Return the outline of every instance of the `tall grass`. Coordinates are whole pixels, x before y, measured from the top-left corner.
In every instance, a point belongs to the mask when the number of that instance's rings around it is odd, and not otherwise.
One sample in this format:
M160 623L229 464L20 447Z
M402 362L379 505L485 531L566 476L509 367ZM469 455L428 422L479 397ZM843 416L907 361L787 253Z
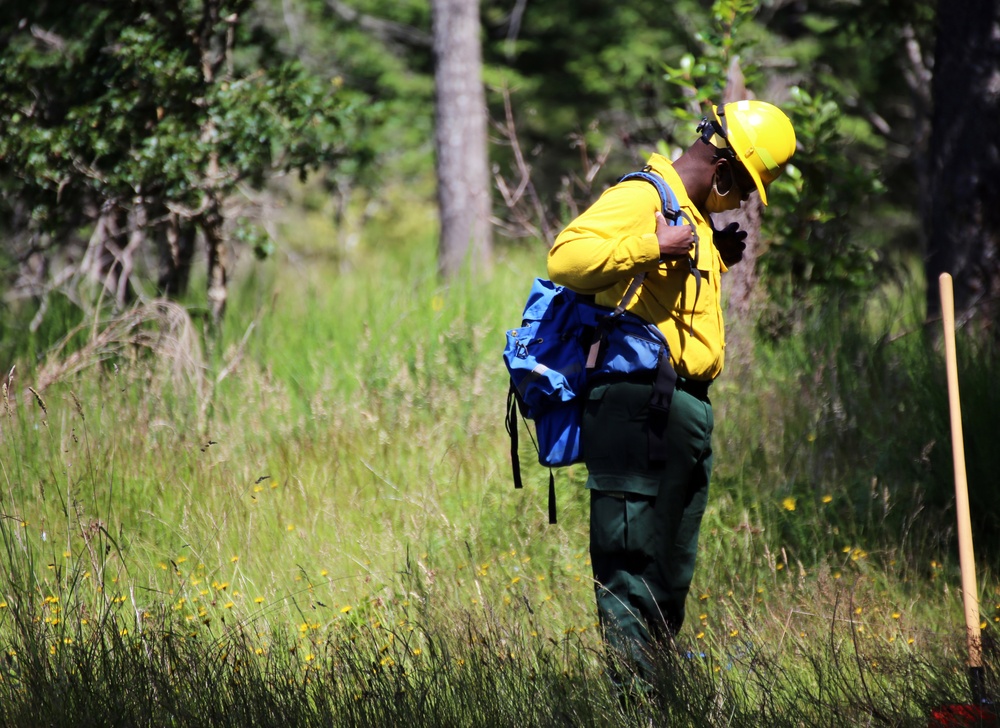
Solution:
M517 319L532 276L544 271L540 253L509 251L490 279L438 283L429 239L375 251L362 261L277 260L240 276L221 343L198 353L196 372L184 375L125 348L39 389L32 361L19 361L0 405L0 526L4 566L0 589L0 723L7 725L648 725L923 725L933 704L965 699L962 613L953 545L947 412L936 343L904 296L889 296L876 321L871 304L846 316L818 313L801 336L734 359L712 393L718 413L717 464L686 625L676 644L662 650L654 693L620 698L608 680L593 608L581 467L558 472L560 523L546 526L545 469L531 466L530 444L522 437L527 488L512 490L503 417L506 383L499 358L503 329ZM978 430L992 413L991 350L963 342L962 361L975 502L986 485L978 473L990 460ZM1000 610L992 554L985 548L980 575L987 639Z

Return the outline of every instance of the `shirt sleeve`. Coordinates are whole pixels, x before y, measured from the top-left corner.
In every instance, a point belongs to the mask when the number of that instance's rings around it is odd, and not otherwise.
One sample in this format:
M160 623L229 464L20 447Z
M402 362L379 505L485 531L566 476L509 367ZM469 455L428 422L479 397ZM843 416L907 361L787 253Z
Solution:
M630 180L609 188L596 202L568 225L558 236L548 255L548 274L552 281L581 293L598 293L640 272L655 269L659 262L659 244L655 232L655 213L660 204L659 196L652 186L640 180Z

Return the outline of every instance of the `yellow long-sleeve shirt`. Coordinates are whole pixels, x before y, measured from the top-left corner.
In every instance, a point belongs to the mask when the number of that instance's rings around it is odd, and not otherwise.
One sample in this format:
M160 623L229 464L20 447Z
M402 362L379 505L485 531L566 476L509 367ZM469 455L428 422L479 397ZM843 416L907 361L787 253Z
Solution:
M610 187L596 202L574 220L559 234L548 255L548 273L551 280L580 293L594 294L597 304L613 307L618 304L634 276L645 270L647 277L628 309L659 327L669 344L674 367L680 376L697 380L712 380L723 370L725 339L721 302L721 275L726 269L712 240L712 227L692 202L671 163L661 155L653 154L649 161L652 171L660 175L676 196L680 206L694 224L698 242L691 256L701 275L700 290L687 258L661 262L654 215L660 207L660 198L654 186L643 180L629 180Z

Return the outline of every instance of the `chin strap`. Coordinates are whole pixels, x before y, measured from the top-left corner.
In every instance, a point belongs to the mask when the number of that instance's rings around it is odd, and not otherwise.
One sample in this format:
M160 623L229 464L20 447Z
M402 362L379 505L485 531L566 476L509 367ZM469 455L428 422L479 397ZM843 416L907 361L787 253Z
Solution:
M701 140L714 147L728 159L735 159L735 154L729 141L727 125L724 106L717 106L715 112L719 121L711 120L708 116L704 116L697 127L697 131L701 134Z

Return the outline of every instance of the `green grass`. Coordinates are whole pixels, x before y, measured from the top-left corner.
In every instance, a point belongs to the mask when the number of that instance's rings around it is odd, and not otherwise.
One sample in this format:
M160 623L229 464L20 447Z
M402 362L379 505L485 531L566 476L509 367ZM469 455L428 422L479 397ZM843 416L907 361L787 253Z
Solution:
M934 704L964 700L964 631L954 541L947 411L939 351L905 293L890 292L861 309L807 316L800 336L735 357L712 392L717 412L716 467L686 624L677 645L662 652L659 694L621 703L605 676L587 554L587 506L581 466L558 471L559 524L546 525L546 470L533 465L527 438L521 438L527 488L512 489L503 420L506 383L500 357L503 330L517 319L532 277L545 270L541 251L510 251L487 281L437 282L431 240L350 259L276 260L239 274L221 343L202 349L160 346L158 361L126 347L37 391L34 357L18 362L0 411L0 649L0 725L648 725L924 725ZM991 472L992 350L962 339L962 373L983 600L988 640L1000 612L988 478Z

